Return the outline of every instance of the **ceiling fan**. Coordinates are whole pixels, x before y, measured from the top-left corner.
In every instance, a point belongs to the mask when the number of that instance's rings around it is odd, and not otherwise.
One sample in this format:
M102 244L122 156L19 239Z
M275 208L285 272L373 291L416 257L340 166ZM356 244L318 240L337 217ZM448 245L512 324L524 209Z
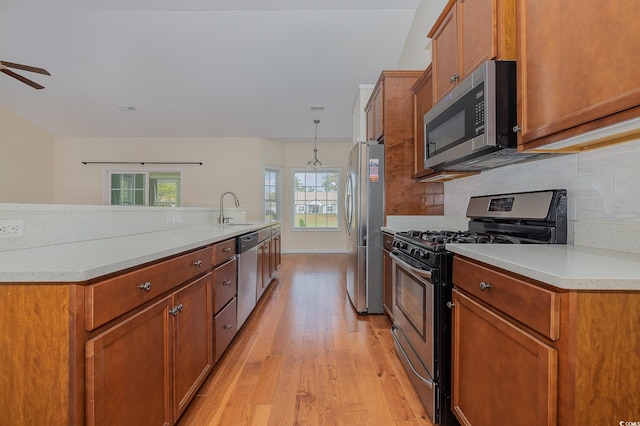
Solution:
M51 75L46 69L4 61L0 61L0 72L8 75L36 89L43 89L43 86L29 79L10 70L9 68L12 68L35 73L47 75Z

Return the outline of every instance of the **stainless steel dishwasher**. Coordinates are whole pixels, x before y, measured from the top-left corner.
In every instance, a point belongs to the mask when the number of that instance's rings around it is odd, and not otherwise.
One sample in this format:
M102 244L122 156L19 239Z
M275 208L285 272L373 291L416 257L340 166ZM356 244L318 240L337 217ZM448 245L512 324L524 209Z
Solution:
M258 259L258 250L257 246L259 242L258 232L253 232L248 234L242 235L237 238L238 263L237 312L237 330L241 327L252 311L256 304L256 294Z

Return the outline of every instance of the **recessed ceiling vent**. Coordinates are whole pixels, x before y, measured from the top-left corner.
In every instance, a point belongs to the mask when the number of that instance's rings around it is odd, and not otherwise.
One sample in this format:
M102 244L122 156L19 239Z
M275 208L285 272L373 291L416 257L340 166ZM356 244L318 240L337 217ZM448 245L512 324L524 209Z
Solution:
M136 107L134 106L118 106L118 109L123 112L132 112L137 111Z
M310 110L313 112L320 112L324 111L325 107L321 105L314 105L310 107Z

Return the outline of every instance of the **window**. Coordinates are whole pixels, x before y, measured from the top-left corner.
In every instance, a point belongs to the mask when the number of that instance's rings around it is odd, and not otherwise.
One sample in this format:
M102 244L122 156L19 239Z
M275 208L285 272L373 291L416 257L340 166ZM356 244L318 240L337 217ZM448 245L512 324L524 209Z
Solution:
M153 206L176 207L180 205L180 172L137 172L107 171L107 196L106 204L111 205Z
M265 196L264 207L264 216L266 222L280 219L281 216L280 211L281 180L280 169L265 168L264 177Z
M320 171L300 170L294 171L293 181L294 185L294 216L293 225L294 229L339 229L339 209L338 204L340 183L339 178L339 170L331 169L325 169Z

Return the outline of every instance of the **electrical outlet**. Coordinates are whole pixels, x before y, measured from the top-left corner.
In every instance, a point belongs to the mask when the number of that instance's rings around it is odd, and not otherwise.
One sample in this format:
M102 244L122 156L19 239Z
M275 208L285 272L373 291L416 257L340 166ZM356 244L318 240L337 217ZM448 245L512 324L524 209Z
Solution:
M22 237L24 234L24 224L23 220L0 220L0 238L9 238Z

